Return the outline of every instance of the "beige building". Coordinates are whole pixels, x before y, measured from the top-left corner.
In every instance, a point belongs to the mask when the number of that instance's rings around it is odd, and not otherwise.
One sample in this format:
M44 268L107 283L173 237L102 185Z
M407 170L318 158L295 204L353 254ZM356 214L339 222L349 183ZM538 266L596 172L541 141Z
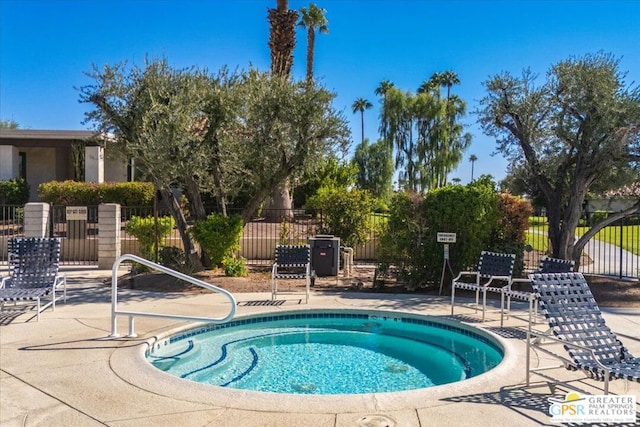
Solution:
M75 180L91 182L120 181L130 181L130 171L126 161L106 155L104 145L99 143L101 137L92 131L48 130L14 129L0 129L0 180L24 178L30 186L30 201L36 201L38 185L45 182L54 181Z

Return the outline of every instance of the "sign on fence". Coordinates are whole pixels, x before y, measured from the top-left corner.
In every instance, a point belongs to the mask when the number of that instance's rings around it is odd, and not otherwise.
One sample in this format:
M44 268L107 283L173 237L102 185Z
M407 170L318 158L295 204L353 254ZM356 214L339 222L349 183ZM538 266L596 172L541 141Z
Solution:
M86 239L87 235L87 228L88 208L85 206L67 206L65 211L66 213L66 228L67 226L66 235L68 239Z
M88 208L85 206L66 206L66 221L87 221L88 215Z

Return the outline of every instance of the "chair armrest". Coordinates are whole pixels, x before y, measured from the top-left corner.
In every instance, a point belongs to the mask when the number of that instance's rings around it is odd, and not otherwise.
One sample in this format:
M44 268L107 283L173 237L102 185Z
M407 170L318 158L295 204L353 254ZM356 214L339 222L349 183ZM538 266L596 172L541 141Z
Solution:
M272 277L276 275L277 274L277 270L278 264L276 263L274 263L272 267Z
M54 287L56 287L62 284L64 284L66 287L66 275L62 274L58 274L55 276L54 283Z
M483 284L486 288L490 284L495 280L497 281L499 280L506 281L508 285L503 286L503 288L510 288L512 280L511 276L491 276L487 282Z
M590 353L592 361L600 368L608 373L610 370L607 366L601 363L596 357L595 350L591 348L564 340L558 337L550 335L546 332L532 330L527 332L532 336L536 337L536 339L546 339L563 345L569 347L586 351ZM573 361L574 364L578 362Z
M464 276L473 276L477 277L478 276L478 272L476 271L462 271L451 281L453 282L457 282L461 278Z
M508 286L508 289L511 290L513 284L518 283L522 283L529 284L531 283L531 279L525 278L512 278Z
M10 277L4 277L0 276L0 289L4 288L5 286L5 282L7 282L9 278Z

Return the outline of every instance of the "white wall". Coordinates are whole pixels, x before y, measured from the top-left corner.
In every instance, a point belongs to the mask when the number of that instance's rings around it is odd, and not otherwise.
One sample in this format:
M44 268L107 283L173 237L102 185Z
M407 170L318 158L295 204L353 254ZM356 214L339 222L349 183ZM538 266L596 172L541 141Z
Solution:
M0 145L0 180L8 180L18 178L19 170L19 161L20 161L17 147L10 145Z

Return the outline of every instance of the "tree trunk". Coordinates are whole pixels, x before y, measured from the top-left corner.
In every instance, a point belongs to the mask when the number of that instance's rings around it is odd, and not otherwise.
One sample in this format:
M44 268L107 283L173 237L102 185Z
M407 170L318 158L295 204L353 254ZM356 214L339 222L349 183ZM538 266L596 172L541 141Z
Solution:
M185 188L186 196L189 201L189 207L190 213L195 220L202 220L206 219L206 211L203 204L202 199L200 192L200 188L198 184L193 177L185 177Z
M298 19L298 12L293 10L288 10L288 0L277 0L277 9L269 9L268 14L268 18L270 25L270 33L269 46L271 54L271 74L288 78L290 75L293 62L293 52L295 45L295 26ZM292 209L292 203L288 179L283 185L272 192L271 203L272 208L285 212L284 209ZM279 222L283 218L275 218L271 215L270 220Z
M183 245L187 262L193 271L199 271L203 270L203 267L195 245L187 229L188 225L181 208L170 187L164 187L160 189L163 200L176 222L177 227L179 231Z
M293 204L290 189L290 181L287 179L283 184L274 189L271 193L271 199L265 214L266 221L271 222L281 222L284 220L289 221L293 220Z
M298 17L297 11L292 10L288 10L288 2L284 1L278 1L277 9L268 9L268 20L270 24L270 33L269 46L271 54L271 73L274 75L289 77L293 61L293 52L295 45L295 27Z
M314 45L315 37L315 29L309 26L307 36L307 52L306 75L307 82L311 82L313 79Z

